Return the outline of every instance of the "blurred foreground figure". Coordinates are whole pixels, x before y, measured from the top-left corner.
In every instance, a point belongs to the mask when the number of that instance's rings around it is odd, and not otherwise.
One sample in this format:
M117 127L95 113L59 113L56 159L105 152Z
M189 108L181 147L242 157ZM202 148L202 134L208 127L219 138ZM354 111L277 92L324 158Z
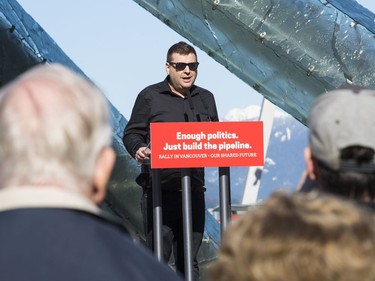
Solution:
M373 264L375 259L375 230L374 217L369 210L360 207L353 202L312 192L308 194L298 193L290 195L283 193L275 193L260 206L253 210L243 215L228 228L224 235L217 260L211 269L210 276L212 281L357 281L375 281L375 268Z
M356 87L348 87L334 90L320 95L313 103L308 116L309 136L309 145L305 150L306 171L300 185L299 190L304 191L316 189L331 193L362 202L371 203L375 202L375 123L374 119L375 111L375 91Z
M106 188L115 160L115 154L111 147L112 133L106 100L100 91L91 83L61 65L37 65L0 90L0 262L0 280L8 281L13 280L63 281L101 280L180 280L170 268L159 264L148 251L135 244L126 231L120 226L103 218L97 205L105 198Z

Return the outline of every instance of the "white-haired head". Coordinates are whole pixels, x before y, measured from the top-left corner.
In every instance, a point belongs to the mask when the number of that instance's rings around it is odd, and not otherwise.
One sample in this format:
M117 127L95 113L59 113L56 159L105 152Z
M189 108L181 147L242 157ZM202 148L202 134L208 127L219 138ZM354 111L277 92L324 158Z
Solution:
M64 66L57 64L44 64L32 68L1 89L0 94L0 187L32 185L33 186L54 185L75 191L87 192L91 185L97 159L103 148L111 146L112 132L108 105L107 101L99 89L87 79L75 73Z

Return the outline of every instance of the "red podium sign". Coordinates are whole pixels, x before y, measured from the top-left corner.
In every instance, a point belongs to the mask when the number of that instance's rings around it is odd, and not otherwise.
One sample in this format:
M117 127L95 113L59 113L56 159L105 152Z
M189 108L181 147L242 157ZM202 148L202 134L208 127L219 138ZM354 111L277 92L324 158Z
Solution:
M254 166L264 166L263 133L263 122L259 121L255 122L173 122L151 123L151 168L183 168L206 167Z

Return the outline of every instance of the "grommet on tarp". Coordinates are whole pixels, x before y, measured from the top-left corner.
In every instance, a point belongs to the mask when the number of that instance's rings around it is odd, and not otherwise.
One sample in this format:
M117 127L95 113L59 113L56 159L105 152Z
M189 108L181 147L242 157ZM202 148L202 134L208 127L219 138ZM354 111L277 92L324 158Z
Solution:
M356 27L358 23L355 21L351 21L350 26L352 28Z
M217 9L218 5L220 4L220 0L214 0L213 3L213 7L212 8L213 10Z
M262 32L259 34L259 38L262 43L263 41L264 40L266 36L266 32Z
M310 65L307 70L307 76L310 76L315 68L315 66L314 65Z

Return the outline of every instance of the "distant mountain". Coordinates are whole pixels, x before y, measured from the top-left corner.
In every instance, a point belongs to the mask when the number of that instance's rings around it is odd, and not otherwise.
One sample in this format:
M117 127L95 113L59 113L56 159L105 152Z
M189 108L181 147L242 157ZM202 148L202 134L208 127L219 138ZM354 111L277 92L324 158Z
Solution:
M273 125L268 150L266 154L265 165L261 177L261 181L257 201L261 201L268 197L273 190L280 189L287 189L294 190L305 167L303 152L307 144L307 135L308 129L302 124L291 116L279 110L275 112ZM237 204L241 202L248 171L248 167L231 167L230 171L231 193L231 198L232 204ZM206 196L206 200L207 208L213 208L219 204L219 192L218 187L219 185L218 168L206 168L206 185L207 189ZM230 111L225 117L223 121L254 121L258 120L260 110L260 106L251 106L241 109L236 108Z

